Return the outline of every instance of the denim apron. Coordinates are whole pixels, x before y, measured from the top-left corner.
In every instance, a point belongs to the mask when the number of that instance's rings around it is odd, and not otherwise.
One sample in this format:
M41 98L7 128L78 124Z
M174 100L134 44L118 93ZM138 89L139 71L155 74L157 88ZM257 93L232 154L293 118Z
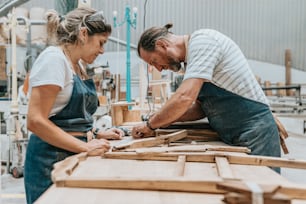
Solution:
M279 157L281 156L280 143L278 129L270 109L268 105L248 99L228 91L213 84L208 82L204 83L198 96L198 100L201 102L201 106L209 121L210 126L217 132L222 141L230 145L248 147L251 151L251 155L258 155ZM280 168L273 168L276 172L280 172Z
M24 171L24 179L27 203L32 204L48 187L52 185L51 176L51 172L53 169L53 164L64 159L69 156L74 155L75 153L64 150L51 145L43 141L36 134L31 134L26 151L26 157ZM50 120L65 131L84 132L84 136L88 130L92 129L93 120L92 116L98 107L98 100L94 83L92 79L82 80L76 75L73 76L74 83L71 97L67 105L56 115L50 118ZM85 142L87 142L87 137L76 137Z

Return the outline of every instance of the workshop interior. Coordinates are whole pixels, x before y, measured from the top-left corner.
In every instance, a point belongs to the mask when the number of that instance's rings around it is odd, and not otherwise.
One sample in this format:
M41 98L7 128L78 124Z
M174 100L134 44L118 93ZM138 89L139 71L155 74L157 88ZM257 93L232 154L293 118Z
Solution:
M120 129L125 133L121 141L110 140L111 150L100 156L92 157L83 153L69 157L55 165L52 174L53 185L38 199L37 203L101 203L101 198L110 203L256 203L306 203L306 71L306 0L257 0L217 0L84 0L0 0L0 86L1 204L25 204L24 175L24 166L28 143L32 132L28 130L27 121L29 98L29 77L33 65L38 56L51 44L47 34L45 14L50 9L56 9L63 17L67 12L79 7L89 7L102 12L106 20L112 27L112 32L104 46L104 53L100 55L90 64L86 64L86 72L94 82L99 104L93 116L93 125L103 132L115 127ZM177 72L166 69L160 72L154 67L154 63L149 64L139 56L137 48L142 32L154 26L162 26L168 23L173 23L172 32L178 35L190 34L201 28L217 30L228 36L240 47L257 81L269 103L269 108L282 124L288 134L281 139L281 157L270 157L249 154L248 148L225 144L206 118L187 122L175 122L167 127L152 128L149 122L154 119L154 115L168 105L184 80L184 75L188 65L181 63L182 69ZM155 137L132 139L133 127L138 124L146 124L148 128L155 131ZM281 167L281 174L276 173L269 167ZM239 118L232 118L233 122Z

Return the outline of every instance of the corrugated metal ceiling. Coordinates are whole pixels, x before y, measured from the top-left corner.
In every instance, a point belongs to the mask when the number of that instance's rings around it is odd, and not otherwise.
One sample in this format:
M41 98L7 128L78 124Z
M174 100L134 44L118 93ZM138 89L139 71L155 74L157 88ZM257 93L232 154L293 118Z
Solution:
M281 65L284 65L284 55L286 49L291 49L292 53L292 66L298 69L306 71L306 0L92 0L92 6L97 9L102 10L111 23L114 9L118 11L118 20L123 19L125 6L128 5L138 8L137 28L131 32L131 43L136 44L139 37L144 29L154 25L163 25L169 22L174 24L173 32L179 34L185 34L190 33L199 28L210 28L218 30L229 36L237 42L247 57L248 58ZM49 0L32 0L24 5L29 8L37 6L47 8L53 8ZM126 40L126 26L121 26L118 30L114 28L113 37L118 37L122 40ZM109 43L106 48L108 51L116 51L117 47L116 43ZM120 46L120 50L125 50L124 46Z

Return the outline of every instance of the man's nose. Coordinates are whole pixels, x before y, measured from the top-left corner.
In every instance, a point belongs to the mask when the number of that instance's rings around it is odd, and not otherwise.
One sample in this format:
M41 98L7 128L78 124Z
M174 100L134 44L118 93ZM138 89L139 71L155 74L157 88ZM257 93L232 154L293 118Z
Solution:
M162 66L160 65L156 65L154 66L160 73L162 70Z

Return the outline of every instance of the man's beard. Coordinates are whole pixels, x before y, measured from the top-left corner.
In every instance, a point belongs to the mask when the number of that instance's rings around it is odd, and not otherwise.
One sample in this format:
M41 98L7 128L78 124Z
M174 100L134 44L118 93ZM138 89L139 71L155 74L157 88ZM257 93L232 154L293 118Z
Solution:
M174 72L176 72L180 71L180 70L182 67L181 63L176 61L171 58L168 58L169 62L169 69L173 71Z

